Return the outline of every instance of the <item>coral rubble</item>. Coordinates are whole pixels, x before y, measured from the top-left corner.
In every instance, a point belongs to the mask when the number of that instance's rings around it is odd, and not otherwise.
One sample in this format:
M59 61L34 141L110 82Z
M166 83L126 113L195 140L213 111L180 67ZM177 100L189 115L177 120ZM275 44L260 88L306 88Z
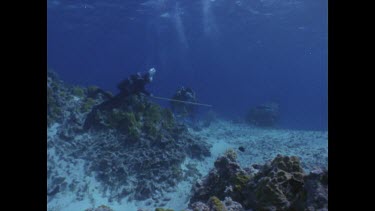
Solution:
M108 101L112 97L108 92L100 91L95 87L83 88L75 86L71 87L61 82L49 72L47 80L47 116L48 122L47 131L55 130L56 135L49 134L47 142L49 147L48 156L48 178L47 185L49 198L53 197L60 192L70 189L76 189L77 199L81 201L85 194L89 192L88 184L78 184L72 179L60 178L59 168L61 160L71 163L84 160L85 175L94 175L102 185L102 192L111 201L115 200L119 201L125 197L138 200L153 199L157 203L165 192L169 191L183 178L188 175L180 168L185 158L200 159L210 155L209 146L199 138L189 133L186 126L176 122L171 111L149 101L144 96L132 95L115 105L110 105L111 109L99 110L94 110L100 105ZM89 129L84 128L85 124L90 125ZM189 176L196 176L191 171Z
M100 206L96 208L89 208L84 211L115 211L113 209L107 206L103 205Z
M116 201L120 202L124 199L144 201L146 205L156 210L165 211L172 210L164 208L172 198L166 194L174 191L178 184L182 181L194 182L192 189L187 211L233 211L256 210L328 210L328 169L316 169L306 175L298 157L278 155L264 165L248 163L249 167L242 168L237 159L245 154L253 153L255 144L260 144L261 152L269 150L272 139L265 142L250 142L246 145L238 146L239 157L234 149L229 149L214 162L214 166L203 179L196 162L184 162L186 158L200 160L210 156L210 146L201 138L192 132L183 124L176 120L174 115L169 109L163 108L141 95L134 95L121 99L97 87L82 87L65 85L54 73L47 73L47 197L48 201L67 191L75 193L75 200L93 199L92 194L94 187L88 177L95 180L99 186L95 186L98 192L110 202ZM278 106L274 104L257 106L250 112L248 120L257 125L264 126L273 126L278 118ZM293 137L286 143L286 147L300 146L301 142ZM96 208L85 209L89 211L109 211L113 209L103 205ZM233 138L235 132L227 130L220 133L225 139ZM210 119L206 127L216 120Z
M191 204L190 209L187 209L187 211L194 211L198 210L201 211L245 211L240 203L234 201L229 197L224 197L226 198L222 201L215 196L213 196L205 203L199 201Z
M328 170L318 170L314 171L309 174L305 174L297 157L293 156L285 156L279 155L270 162L260 166L257 165L257 169L252 168L242 169L233 158L230 153L226 154L218 158L215 163L215 168L210 171L209 174L195 184L192 189L193 194L191 198L189 207L194 210L197 206L202 208L197 210L227 210L223 207L216 209L211 208L213 203L219 205L219 201L229 197L241 205L241 209L264 210L323 210L327 209L328 202L327 198L328 194L328 185L327 187L328 174Z

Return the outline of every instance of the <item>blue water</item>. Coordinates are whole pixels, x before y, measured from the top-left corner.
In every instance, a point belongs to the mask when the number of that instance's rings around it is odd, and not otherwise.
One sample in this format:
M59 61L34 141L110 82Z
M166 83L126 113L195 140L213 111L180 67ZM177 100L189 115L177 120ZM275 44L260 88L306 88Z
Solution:
M243 117L252 106L271 101L279 103L281 112L280 127L296 129L327 130L327 95L328 89L327 56L327 0L155 0L145 1L137 0L48 0L47 35L48 67L54 69L65 82L78 85L96 85L102 88L117 93L116 84L131 73L155 67L158 71L152 84L147 87L155 96L170 97L182 85L195 89L200 102L214 105L213 110L226 117L233 118Z

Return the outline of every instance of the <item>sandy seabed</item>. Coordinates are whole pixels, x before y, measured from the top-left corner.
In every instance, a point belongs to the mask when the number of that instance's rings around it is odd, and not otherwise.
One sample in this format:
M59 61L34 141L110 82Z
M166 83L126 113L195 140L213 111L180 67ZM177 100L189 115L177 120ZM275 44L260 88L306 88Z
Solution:
M278 129L266 129L254 127L246 124L234 123L229 121L219 120L210 124L210 126L198 131L189 128L190 132L201 137L203 142L204 140L211 145L211 156L201 161L189 159L185 160L181 167L185 170L187 164L195 164L201 175L205 176L213 167L215 159L222 154L229 148L235 149L238 155L237 159L242 168L250 166L253 164L263 164L267 161L275 158L277 154L299 157L306 174L317 168L328 168L328 131L313 131ZM120 203L116 202L109 202L105 195L99 192L101 184L92 176L84 174L84 160L78 159L73 163L70 161L59 161L58 165L61 176L73 179L77 181L84 181L89 184L85 193L83 200L77 201L75 193L68 191L56 194L53 198L49 199L47 205L48 211L83 211L88 208L96 207L102 205L106 205L117 211L137 211L138 209L154 211L155 207L147 206L147 201L134 201L130 202L125 198ZM164 197L168 199L163 207L177 210L181 210L187 208L191 192L193 181L182 181L170 192ZM56 130L59 125L55 124L47 130L47 135L52 136L56 135ZM58 149L52 148L48 149L48 153L52 158ZM237 149L241 146L244 148L244 152Z

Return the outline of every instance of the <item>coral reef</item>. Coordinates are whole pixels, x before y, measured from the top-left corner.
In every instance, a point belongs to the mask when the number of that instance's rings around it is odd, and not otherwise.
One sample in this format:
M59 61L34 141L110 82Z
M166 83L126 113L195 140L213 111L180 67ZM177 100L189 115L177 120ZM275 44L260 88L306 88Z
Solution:
M71 91L72 91L72 94L78 97L84 97L84 94L85 92L83 88L76 86L77 87L73 87Z
M163 108L140 95L132 95L121 101L111 101L119 104L109 105L107 109L99 110L95 108L110 100L112 96L96 87L85 88L76 86L72 87L64 84L55 77L47 77L47 107L49 123L47 127L48 131L54 131L55 135L49 133L47 143L49 149L48 153L47 178L47 189L49 199L62 192L69 190L76 190L77 200L81 200L90 192L88 183L76 184L73 178L59 178L59 171L55 169L60 165L62 161L72 163L82 160L86 175L93 175L102 186L101 192L111 201L115 200L119 201L126 197L130 200L141 200L152 199L155 206L163 206L164 194L173 190L177 183L185 178L197 177L193 167L182 171L181 166L185 158L200 159L210 155L210 146L196 136L189 133L186 126L176 121L172 112L168 109ZM84 129L85 124L90 125L89 130Z
M133 95L124 99L116 105L102 104L109 108L94 108L90 113L85 123L85 127L88 129L99 130L112 128L133 139L133 141L138 139L142 136L147 136L147 138L154 140L159 140L164 138L168 139L168 136L173 134L177 127L173 114L169 109L165 109L155 104L150 102L143 95Z
M246 117L246 119L248 122L258 126L269 126L267 127L273 126L276 124L279 118L279 105L276 103L266 103L268 104L263 104L255 107L251 109L250 110Z
M60 95L62 96L64 95L59 93L64 93L64 90L60 89L62 81L57 80L57 76L53 73L51 72L47 72L47 126L48 126L55 122L61 122L62 114L62 110L61 108L64 104L64 99L60 99L62 98L58 96Z
M198 210L225 210L218 201L229 197L241 205L241 209L268 210L322 210L327 209L328 199L328 189L327 185L328 175L328 170L316 170L307 175L304 172L301 166L299 158L292 156L285 156L279 155L271 161L263 165L253 165L256 169L253 168L241 169L230 153L226 153L215 161L215 168L210 171L208 175L194 185L192 189L193 194L190 200L189 208L202 207ZM218 208L212 208L214 203ZM207 204L202 203L207 201Z
M89 91L85 88L77 86L69 86L63 83L54 72L47 72L47 127L48 127L55 123L63 124L69 126L69 128L82 128L83 124L88 112L96 105L97 105L108 99L108 96L100 93L94 96L88 96Z
M308 211L319 210L328 210L328 170L318 169L316 170L311 171L311 173L306 177L305 178L305 188L308 194L307 193L307 198L304 205Z
M156 208L155 211L175 211L171 209L157 208Z
M224 205L217 197L213 196L212 198L211 196L207 203L209 207L212 207L210 208L216 211L227 211Z
M48 73L47 78L47 188L47 200L49 201L68 191L75 193L75 199L79 201L88 198L93 201L93 192L102 194L109 202L126 200L143 200L146 205L156 210L170 210L161 207L171 206L167 202L172 200L168 193L176 191L177 184L185 184L179 182L194 182L188 210L226 211L261 210L328 210L328 170L317 169L305 175L298 157L266 154L276 142L267 135L260 142L251 140L226 151L214 163L214 167L203 179L196 162L185 158L200 160L210 155L210 146L182 123L176 120L171 110L163 108L141 95L132 95L121 100L109 101L115 97L97 87L87 87L69 86L60 81L54 73ZM237 160L239 156L242 163L251 164L243 160L244 155L253 156L255 145L259 148L258 152L268 159L275 158L264 164L254 164L247 168L241 168ZM259 125L273 125L276 118L252 115L252 121ZM303 144L293 133L283 147L292 148ZM221 139L227 139L242 135L237 132L226 129L218 133ZM99 207L87 209L87 211L108 211L112 209L103 205ZM255 113L270 112L270 106L260 106ZM313 158L325 153L324 149L317 148ZM316 160L309 167L322 166ZM104 109L96 109L101 105L105 105ZM87 176L90 180L81 179ZM96 186L90 183L95 180ZM276 112L269 116L275 117ZM212 123L217 120L207 120Z
M197 182L192 188L194 193L190 200L190 203L198 201L207 201L211 196L215 196L220 199L224 199L226 197L230 197L236 201L242 200L243 198L241 191L244 187L249 179L249 175L243 170L235 160L234 151L228 150L225 154L217 159L214 164L215 168L211 170L207 176Z
M298 158L294 156L291 157L278 155L271 163L265 164L249 183L245 189L244 193L246 200L243 202L245 207L254 207L258 210L301 210L300 204L303 200L304 192L304 173Z
M100 206L96 208L89 208L84 211L113 211L113 209L107 206L103 205Z
M237 154L234 149L230 148L231 149L227 149L224 154L224 156L228 158L232 161L235 162L237 158Z
M89 97L85 98L81 106L80 111L83 113L89 112L93 107L95 104L95 100L92 98Z
M244 211L244 210L240 203L234 201L229 197L224 197L226 198L222 201L220 201L217 197L213 196L205 203L199 201L191 204L190 209L187 209L187 211L197 211L195 210L202 211Z

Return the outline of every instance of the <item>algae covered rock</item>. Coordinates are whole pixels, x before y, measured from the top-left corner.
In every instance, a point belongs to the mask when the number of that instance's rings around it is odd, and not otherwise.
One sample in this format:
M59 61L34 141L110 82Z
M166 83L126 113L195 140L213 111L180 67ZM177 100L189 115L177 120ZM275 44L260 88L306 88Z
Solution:
M182 179L190 179L197 174L193 169L182 170L181 166L186 158L201 159L210 155L209 146L197 136L190 133L185 125L176 121L172 112L148 100L144 95L132 95L125 98L117 98L97 87L88 87L70 86L57 79L52 73L47 76L47 118L50 122L47 126L48 144L49 148L54 147L56 153L50 150L48 152L48 178L47 185L48 195L50 199L69 189L76 189L76 200L83 200L88 186L83 181L78 184L71 179L67 180L62 183L56 183L59 173L58 168L60 160L72 162L84 162L83 169L87 177L95 177L102 186L97 190L107 197L109 202L120 201L127 196L129 200L140 200L153 199L154 207L163 207L164 193L171 192ZM60 123L55 126L51 127L52 123Z
M64 96L62 93L66 92L65 91L61 81L59 80L58 79L56 74L51 72L47 72L47 127L53 123L56 122L62 122L63 116L63 111L62 107L65 105Z
M82 87L78 86L74 86L68 85L64 83L58 77L56 73L52 72L47 72L47 127L48 127L55 123L63 124L68 127L82 127L87 114L93 107L99 104L108 99L106 95L100 94L100 93L95 96L90 97L86 94L88 93L87 88Z
M215 196L213 196L209 198L209 200L205 203L204 203L200 201L193 203L192 203L187 211L197 211L195 210L202 211L244 211L244 210L241 204L235 201L234 201L229 197L224 197L226 198L222 201L218 198Z
M157 208L156 208L155 211L175 211L171 209Z
M210 208L210 210L217 211L227 211L226 207L225 206L217 197L213 196L212 198L211 196L207 203Z
M253 180L249 183L243 193L247 196L244 203L246 207L248 206L255 207L260 210L280 210L301 209L301 201L303 201L305 193L304 188L304 173L298 158L294 156L289 157L287 156L278 155L272 162L263 166L259 172L255 175Z
M307 175L303 171L299 158L294 156L288 156L278 155L272 160L263 165L258 165L258 171L250 169L243 170L233 158L230 151L224 155L218 158L215 162L215 168L210 171L209 174L195 184L192 189L192 196L190 200L189 207L195 207L199 205L203 209L211 210L210 205L205 203L211 198L211 204L215 201L222 200L229 197L245 209L260 210L325 210L328 206L328 171L324 170L316 170Z
M85 121L85 130L102 130L113 129L129 137L132 141L136 141L142 137L152 140L159 141L171 140L174 131L176 131L178 126L171 111L168 109L163 108L156 104L148 101L148 99L141 95L132 95L119 101L106 101L94 108L88 115ZM111 103L117 103L114 105Z
M312 171L309 175L305 177L305 188L307 193L306 200L304 207L306 207L308 211L319 210L328 210L328 170L318 169L316 170Z
M245 186L251 176L244 171L235 160L236 156L235 157L232 150L228 150L225 154L217 159L214 164L215 168L210 171L208 175L201 180L197 181L195 185L193 185L192 189L193 195L190 200L190 204L197 201L207 201L211 196L215 196L220 199L224 199L226 197L232 197L235 201L242 200L243 197L241 191Z
M184 178L183 173L180 166L186 157L200 159L210 155L209 146L203 142L199 138L188 133L186 126L177 122L174 117L173 113L168 109L163 108L156 104L151 102L144 95L131 95L119 101L107 101L92 110L87 117L85 124L89 126L87 131L99 138L99 134L107 137L100 138L97 142L96 154L86 154L90 161L89 170L95 172L98 180L105 186L109 187L113 199L120 200L126 196L130 196L130 199L141 200L145 200L152 197L157 193L172 188L180 181ZM130 176L137 180L129 180ZM111 137L107 136L112 133Z
M89 208L84 211L114 211L113 209L105 205L102 205L96 208Z
M250 123L258 126L262 126L266 127L275 126L275 125L279 119L279 105L276 103L267 103L255 107L251 109L250 110L246 117L246 120Z

